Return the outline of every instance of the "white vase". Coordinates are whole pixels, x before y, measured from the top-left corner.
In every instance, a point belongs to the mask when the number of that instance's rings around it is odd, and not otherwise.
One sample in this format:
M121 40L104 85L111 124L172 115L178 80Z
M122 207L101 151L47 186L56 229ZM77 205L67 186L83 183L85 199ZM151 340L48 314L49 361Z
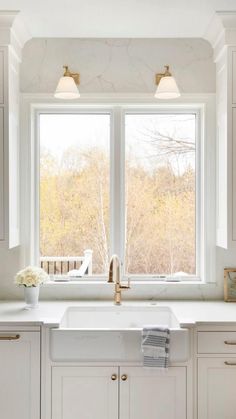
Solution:
M31 310L29 309L34 309L38 307L39 291L39 286L34 286L36 287L31 286L33 287L24 287L24 296L26 304L26 307L24 308Z

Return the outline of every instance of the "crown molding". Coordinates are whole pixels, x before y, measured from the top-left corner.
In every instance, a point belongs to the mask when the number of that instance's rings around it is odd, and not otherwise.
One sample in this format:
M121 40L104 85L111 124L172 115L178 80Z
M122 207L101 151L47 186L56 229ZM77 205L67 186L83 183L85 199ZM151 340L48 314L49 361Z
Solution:
M236 46L236 10L234 11L217 11L212 17L205 33L204 38L212 45L214 52L214 60L215 62L219 60L226 47L232 46Z
M25 24L22 19L19 11L0 11L0 46L9 46L16 57L21 62L21 51L24 45L31 37L31 36Z

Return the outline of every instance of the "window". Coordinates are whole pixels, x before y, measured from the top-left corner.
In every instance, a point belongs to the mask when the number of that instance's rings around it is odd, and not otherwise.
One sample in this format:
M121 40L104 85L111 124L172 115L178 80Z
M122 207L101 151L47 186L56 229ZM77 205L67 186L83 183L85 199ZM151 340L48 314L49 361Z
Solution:
M203 162L201 156L201 112L191 108L186 110L178 106L165 109L156 108L146 109L117 106L103 110L69 109L38 112L40 161L39 202L39 251L41 259L56 260L52 273L66 272L78 266L70 260L82 257L87 248L92 250L92 274L97 277L107 275L110 254L116 253L120 256L124 275L142 279L162 280L168 278L185 280L198 279L202 276L204 259L203 232L204 214L202 202L203 190ZM66 261L66 266L62 268L62 261Z
M161 113L157 114L125 114L125 148L126 152L125 171L126 205L126 231L125 264L127 274L146 274L169 275L196 275L196 184L195 180L196 136L196 114L191 114Z
M56 274L62 258L80 256L84 254L84 250L89 249L93 250L93 274L102 274L107 272L109 252L109 166L110 120L110 114L58 114L40 114L40 257L57 257ZM73 268L69 263L67 270Z

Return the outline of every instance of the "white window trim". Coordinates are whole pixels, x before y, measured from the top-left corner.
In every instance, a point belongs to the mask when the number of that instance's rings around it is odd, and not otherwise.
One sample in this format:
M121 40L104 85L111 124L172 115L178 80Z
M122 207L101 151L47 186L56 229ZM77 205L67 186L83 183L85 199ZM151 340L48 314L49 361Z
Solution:
M39 180L36 175L38 171L38 141L34 141L39 135L35 131L36 119L41 112L51 113L60 111L69 113L78 111L91 112L111 112L115 128L111 135L111 157L115 153L121 157L124 152L124 133L120 132L120 121L126 111L143 113L157 110L157 112L171 111L179 109L179 112L198 112L202 123L198 128L201 132L203 146L200 151L201 158L205 165L200 170L204 176L200 178L201 187L200 211L205 224L201 226L201 235L204 239L204 245L199 256L203 264L200 275L192 280L189 278L182 281L185 285L215 283L215 154L215 131L214 127L215 117L214 95L186 95L180 99L170 103L155 102L151 96L139 95L135 100L129 97L124 98L115 95L111 97L87 98L76 103L59 103L50 96L40 95L22 95L22 136L23 140L21 156L26 156L29 165L22 165L21 177L22 181L23 204L22 213L26 215L22 221L22 257L26 264L38 262L38 228L37 224L39 204L38 198ZM111 163L111 181L119 190L119 194L114 194L115 187L111 196L111 220L117 212L121 214L124 207L124 177L120 183L117 177L117 166L121 166L124 159L116 159L116 166ZM119 248L124 255L124 213L122 217L118 217L119 222L111 226L111 253L120 253ZM173 283L168 282L154 275L132 275L132 281L147 286L155 283L173 286ZM105 276L96 275L92 277L86 277L86 284L99 280L104 282ZM116 136L122 139L122 143L116 140ZM124 174L124 169L119 172ZM24 184L24 180L28 186Z
M199 181L199 177L201 177L202 171L201 162L202 158L201 153L201 146L204 142L204 138L201 132L201 126L203 122L204 114L201 107L196 107L192 106L187 108L181 105L161 105L158 107L153 108L147 107L123 107L122 111L122 118L123 120L122 127L125 127L125 123L124 119L126 114L147 114L151 113L164 114L179 113L192 114L196 114L196 139L200 139L202 141L196 141L197 148L196 149L196 213L197 217L196 222L196 264L197 270L196 275L188 275L188 277L179 279L168 277L167 281L174 281L179 282L179 280L184 281L200 281L204 276L202 271L203 265L202 255L200 255L200 248L202 224L204 225L204 214L202 211L202 204L204 189L198 186ZM124 235L125 229L125 215L123 210L125 202L125 171L123 166L121 169L120 196L119 198L122 204L121 213L122 218L121 223L121 230ZM139 275L129 275L130 278L137 280L142 280L145 278L160 281L165 275ZM122 162L125 163L125 134L121 135L120 153ZM125 254L124 244L126 239L123 235L121 246L121 259L124 260Z

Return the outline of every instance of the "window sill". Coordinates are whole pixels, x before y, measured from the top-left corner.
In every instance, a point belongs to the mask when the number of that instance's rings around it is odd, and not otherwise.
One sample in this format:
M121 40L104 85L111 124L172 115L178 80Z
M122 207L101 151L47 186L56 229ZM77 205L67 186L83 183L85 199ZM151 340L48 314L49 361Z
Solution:
M137 286L156 286L160 285L163 286L167 286L167 287L176 285L181 286L186 286L184 285L193 286L216 285L216 282L207 282L199 280L179 281L174 281L148 280L134 280L130 282L132 289L132 285ZM109 287L113 285L109 283L104 279L91 279L91 277L88 279L81 279L66 281L51 281L44 284L43 283L43 287L64 286L74 286L78 285L87 286L105 286ZM123 282L125 283L128 281L124 280Z

